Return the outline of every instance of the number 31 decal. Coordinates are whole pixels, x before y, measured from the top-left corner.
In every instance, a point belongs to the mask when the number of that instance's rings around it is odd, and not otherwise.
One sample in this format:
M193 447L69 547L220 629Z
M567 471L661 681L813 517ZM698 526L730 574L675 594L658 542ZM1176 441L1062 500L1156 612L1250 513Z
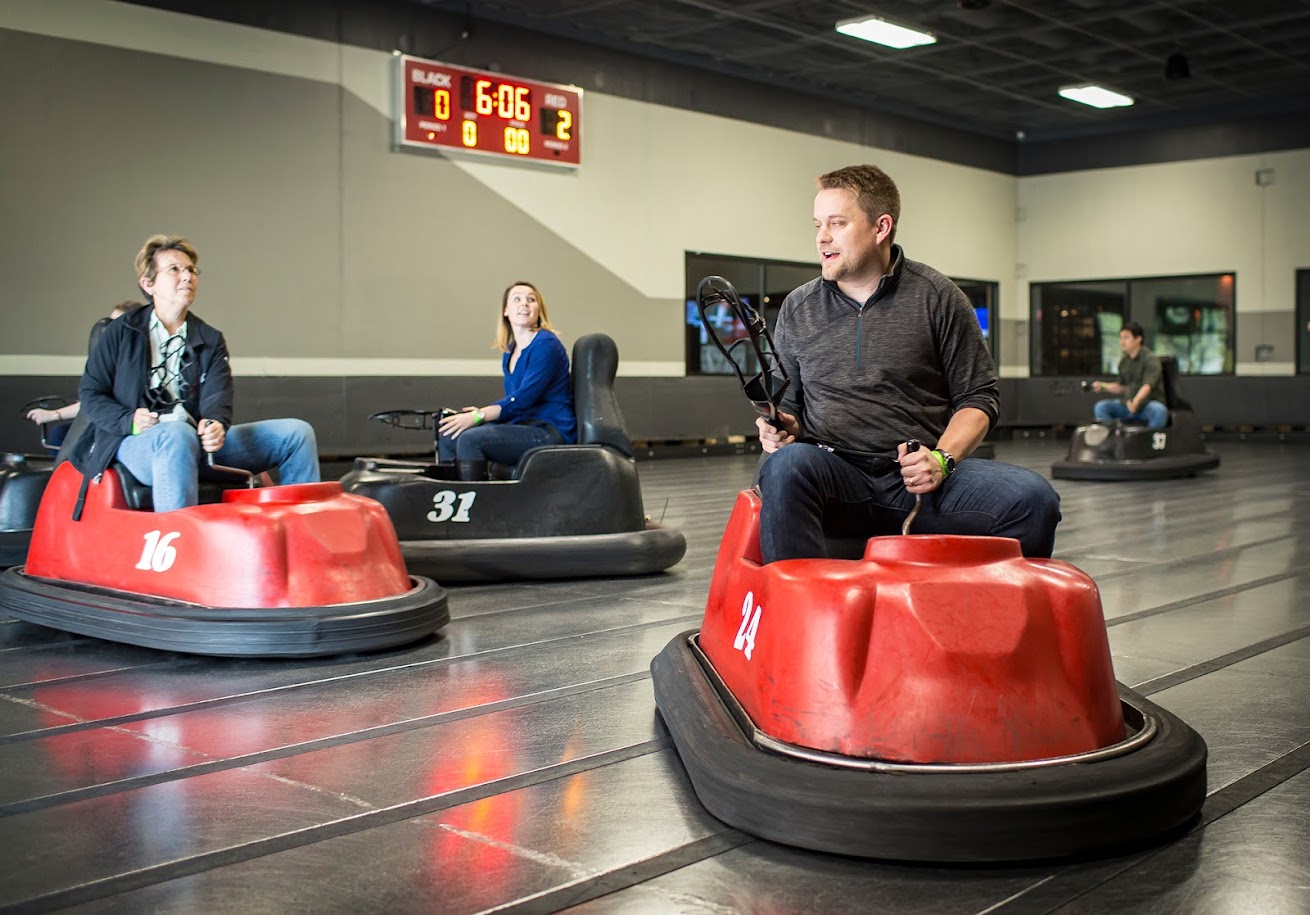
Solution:
M733 643L735 649L743 651L746 658L750 660L754 648L762 610L762 606L754 604L753 592L747 592L742 609L742 621Z
M1167 434L1162 432L1154 432L1152 438L1152 446L1153 450L1163 450L1166 448L1167 440Z
M451 521L459 523L469 522L471 517L469 513L477 495L476 490L457 494L452 491L444 490L436 493L433 498L434 510L427 514L427 520L436 523Z

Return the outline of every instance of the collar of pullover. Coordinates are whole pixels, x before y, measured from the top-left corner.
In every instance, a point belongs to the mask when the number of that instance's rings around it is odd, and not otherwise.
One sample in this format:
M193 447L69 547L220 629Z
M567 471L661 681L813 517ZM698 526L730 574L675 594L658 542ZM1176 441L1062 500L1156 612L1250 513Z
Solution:
M835 281L822 280L823 284L829 288L833 293L850 303L858 310L873 304L894 290L899 281L904 263L903 251L900 246L893 244L891 251L892 256L891 267L888 273L882 276L876 289L866 302L860 303L843 293Z

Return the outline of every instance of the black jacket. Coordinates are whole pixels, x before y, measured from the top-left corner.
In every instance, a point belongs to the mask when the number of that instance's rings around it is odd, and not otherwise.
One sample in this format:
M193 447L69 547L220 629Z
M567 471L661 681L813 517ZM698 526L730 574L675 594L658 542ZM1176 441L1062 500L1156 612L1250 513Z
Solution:
M151 359L149 323L154 308L145 305L110 323L92 350L79 386L81 409L90 418L90 427L76 442L68 458L88 480L102 473L111 463L120 443L131 434L134 410L145 405ZM224 335L191 312L187 318L187 335L182 374L185 385L182 403L192 418L216 420L228 428L232 423L233 385Z

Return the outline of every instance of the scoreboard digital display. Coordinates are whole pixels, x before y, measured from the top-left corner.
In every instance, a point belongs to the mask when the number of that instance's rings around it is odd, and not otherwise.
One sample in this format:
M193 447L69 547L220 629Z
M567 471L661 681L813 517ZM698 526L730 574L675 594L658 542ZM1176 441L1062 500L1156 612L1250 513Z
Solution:
M541 162L575 168L581 165L582 89L540 82L397 54L396 144L402 146L458 150L509 159Z

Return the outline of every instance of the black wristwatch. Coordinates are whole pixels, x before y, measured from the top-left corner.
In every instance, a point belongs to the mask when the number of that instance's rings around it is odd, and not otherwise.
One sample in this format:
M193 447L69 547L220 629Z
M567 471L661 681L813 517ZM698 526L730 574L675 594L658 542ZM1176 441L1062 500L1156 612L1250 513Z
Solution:
M936 456L941 464L943 476L943 480L947 479L956 469L956 460L950 452L938 449L936 449L931 453Z

